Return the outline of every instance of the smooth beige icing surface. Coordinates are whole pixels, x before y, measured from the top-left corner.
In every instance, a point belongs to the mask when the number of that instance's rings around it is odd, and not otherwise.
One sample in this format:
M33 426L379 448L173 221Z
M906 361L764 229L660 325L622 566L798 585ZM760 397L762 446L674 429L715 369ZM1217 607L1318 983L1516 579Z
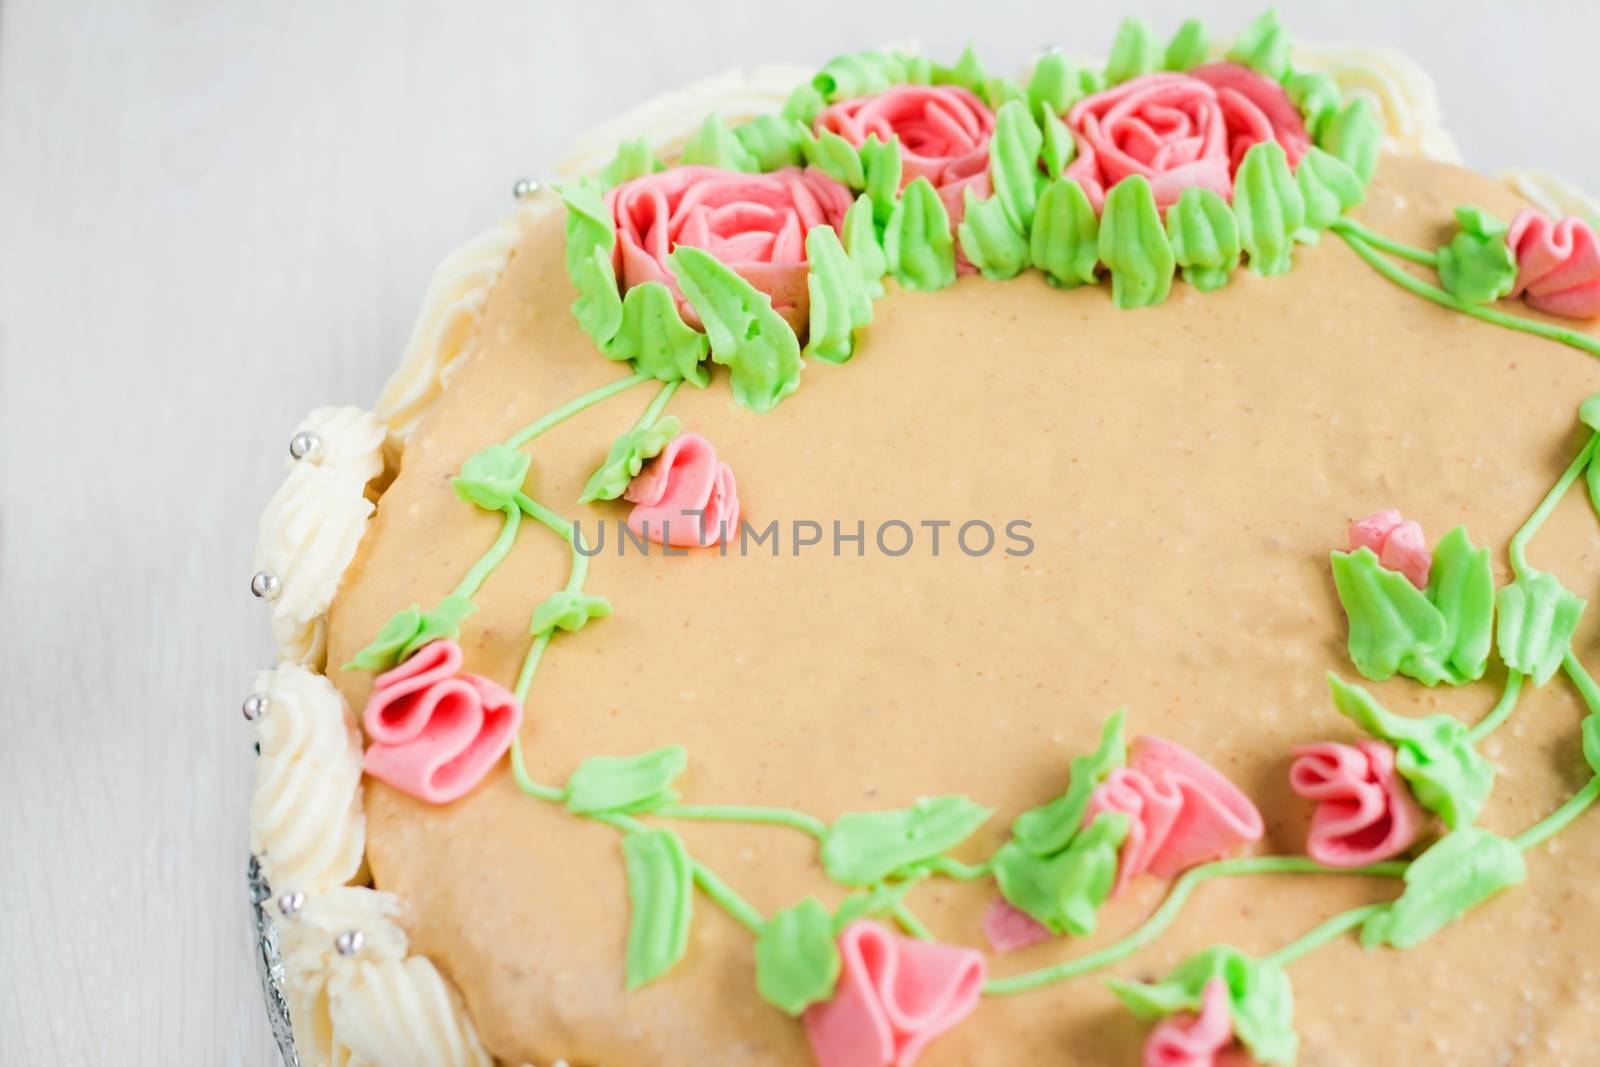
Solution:
M1285 784L1291 745L1357 736L1326 698L1325 669L1354 678L1326 560L1352 518L1397 505L1435 537L1459 521L1496 548L1497 581L1507 580L1503 546L1579 447L1576 405L1600 386L1600 364L1576 350L1476 322L1405 295L1328 236L1277 279L1241 272L1224 292L1201 295L1180 284L1158 309L1115 311L1105 287L1056 292L1035 273L1001 284L970 277L940 294L891 293L849 365L809 364L800 392L763 417L734 406L721 373L708 391L682 390L669 407L732 464L749 521L883 521L1030 519L1032 556L967 558L950 544L897 559L876 555L616 557L614 527L588 581L617 614L552 644L530 698L522 737L534 777L559 784L583 757L683 743L692 762L679 787L689 801L791 805L824 817L962 791L998 810L961 855L979 861L1003 840L1011 816L1062 791L1069 758L1092 747L1105 714L1127 705L1131 733L1156 732L1192 748L1242 785L1266 816L1264 852L1299 853L1310 809ZM809 1064L802 1029L756 996L750 934L700 897L687 957L665 980L637 994L622 991L627 905L618 834L521 795L503 766L466 800L436 809L369 781L368 856L378 887L399 894L411 943L459 985L487 1046L506 1063L698 1067ZM1292 966L1304 1065L1589 1063L1600 1027L1600 814L1529 856L1530 880L1416 950L1365 953L1347 938ZM330 663L344 663L398 607L437 602L495 537L499 520L455 500L446 481L468 455L575 395L620 375L572 322L557 216L535 226L486 308L483 343L413 439L332 612ZM1092 977L1011 998L990 998L919 1061L927 1067L1134 1064L1145 1032ZM1115 973L1154 979L1189 952L1221 940L1265 954L1341 908L1393 895L1394 883L1306 876L1211 882L1197 893L1173 931ZM1513 833L1558 805L1587 778L1576 733L1582 705L1560 679L1530 696L1484 750L1501 771L1483 823ZM789 830L677 823L691 850L767 914L812 892L833 905L842 893L819 874L813 841ZM510 685L523 656L530 610L566 578L565 546L530 522L463 633L468 667ZM1486 179L1442 165L1388 158L1360 217L1388 235L1430 246L1444 239L1453 205L1474 202L1509 216L1517 202ZM649 385L595 407L535 443L528 491L567 516L620 521L627 505L577 506L584 479L655 394ZM1530 553L1582 596L1594 593L1600 538L1582 490L1571 493ZM1148 877L1103 912L1101 935L991 958L993 974L1013 973L1079 954L1136 926L1167 888ZM915 890L910 903L942 939L976 945L993 886L933 883ZM1481 685L1430 691L1406 680L1374 687L1394 710L1479 716L1495 701L1499 666ZM363 706L370 677L334 672L352 706ZM1576 647L1592 663L1600 646L1587 624Z

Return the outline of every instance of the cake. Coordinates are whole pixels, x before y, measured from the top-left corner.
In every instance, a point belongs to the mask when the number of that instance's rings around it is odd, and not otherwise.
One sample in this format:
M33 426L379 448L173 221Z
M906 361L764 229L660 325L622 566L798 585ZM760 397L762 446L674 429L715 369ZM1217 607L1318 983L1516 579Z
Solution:
M286 480L264 513L251 588L268 609L280 656L244 701L261 752L249 820L300 1064L844 1067L1592 1062L1600 1020L1600 820L1584 815L1600 793L1600 650L1582 597L1599 565L1600 251L1582 194L1536 173L1495 181L1454 165L1429 83L1404 60L1378 50L1298 47L1271 13L1218 42L1196 21L1165 37L1130 19L1099 63L1048 53L1019 78L992 77L970 50L950 66L895 48L840 56L815 73L765 70L702 83L596 131L551 183L519 182L516 215L441 266L400 367L373 408L319 408L292 432Z

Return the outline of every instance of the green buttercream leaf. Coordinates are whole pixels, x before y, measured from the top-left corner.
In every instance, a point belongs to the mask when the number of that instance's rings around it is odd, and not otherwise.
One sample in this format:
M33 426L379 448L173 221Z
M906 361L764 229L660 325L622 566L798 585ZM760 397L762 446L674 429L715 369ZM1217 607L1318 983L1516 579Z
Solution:
M1580 406L1578 413L1579 421L1593 431L1600 432L1600 392L1587 398Z
M934 187L926 177L918 177L908 184L890 216L884 235L884 248L890 272L903 288L919 291L935 291L953 284L956 276L954 246L948 214Z
M1259 275L1285 274L1291 267L1294 236L1305 223L1305 203L1282 146L1274 140L1257 143L1248 150L1236 173L1233 205L1239 228L1241 245L1249 257L1249 267Z
M1074 179L1057 179L1046 186L1037 205L1033 230L1030 239L1030 257L1033 265L1045 273L1051 284L1065 288L1095 283L1099 252L1099 220L1087 195Z
M573 314L581 327L604 352L622 324L622 303L613 266L613 251L616 239L612 218L602 199L600 187L591 181L563 184L558 190L567 210L565 228L565 259L569 276L578 294L572 306Z
M907 81L906 57L890 50L873 50L838 56L829 61L812 80L811 85L823 101L828 103L873 95ZM814 114L807 122L814 120Z
M633 478L639 474L645 461L658 455L681 430L681 422L677 417L669 415L659 419L649 426L631 429L615 439L604 462L591 475L579 500L586 503L596 500L612 500L622 496Z
M861 153L840 135L826 128L815 134L803 128L797 128L803 154L807 162L830 177L852 189L862 189L866 183Z
M758 413L766 412L798 388L801 363L798 339L789 324L773 309L769 298L708 252L681 244L668 258L679 287L705 326L714 363L730 367L732 391L738 403Z
M816 119L826 107L827 102L813 83L809 82L796 87L787 99L781 111L781 117L800 123L806 130L812 127Z
M1568 591L1552 574L1531 571L1500 589L1497 595L1499 618L1496 636L1499 653L1507 667L1530 676L1536 686L1542 686L1554 675L1570 648L1572 636L1587 602Z
M1138 17L1128 17L1121 24L1114 40L1105 69L1105 83L1112 86L1155 71L1161 58L1160 47L1148 22Z
M531 462L530 456L505 444L497 443L485 447L473 455L464 463L460 474L451 479L451 485L458 498L465 502L487 510L500 511L513 504L517 493L521 491Z
M1107 811L1099 813L1087 828L1075 833L1066 848L1052 856L1035 855L1013 839L995 853L990 865L1003 898L1057 934L1087 935L1095 931L1098 913L1116 881L1119 851L1130 827L1127 813Z
M664 169L665 165L655 157L648 141L641 139L622 142L611 161L597 173L596 178L601 192L607 191L617 185Z
M847 886L869 886L920 862L944 854L964 840L988 818L992 811L959 794L920 799L908 808L845 814L832 825L822 843L820 853L825 872L835 881Z
M1190 18L1182 24L1171 39L1165 51L1162 67L1169 71L1186 72L1207 62L1210 52L1210 45L1207 30L1201 20Z
M476 610L476 605L469 597L453 594L443 598L433 610L423 613L416 631L401 649L397 661L402 661L426 645L436 640L458 640L462 622Z
M612 612L612 605L603 597L572 590L558 590L540 603L533 613L529 633L536 636L559 629L570 632L582 630L590 620L609 616Z
M1285 91L1304 119L1308 131L1315 138L1320 138L1323 127L1338 113L1342 97L1336 82L1327 74L1320 72L1293 72L1284 81Z
M998 197L979 201L969 187L964 191L965 207L963 220L957 228L962 250L968 259L987 279L998 280L1013 278L1028 267L1030 260L1028 240L1015 229Z
M868 193L862 193L848 210L843 221L844 231L842 238L844 247L863 282L869 298L874 300L884 294L882 279L887 270L887 262L874 220L874 205Z
M733 133L743 147L755 161L759 172L770 172L786 167L804 164L803 133L808 127L782 115L762 115L733 129Z
M1240 261L1241 247L1237 223L1231 208L1223 198L1212 190L1191 185L1167 212L1167 230L1176 263L1182 268L1185 281L1200 291L1211 291L1224 287Z
M1076 155L1076 142L1069 129L1056 112L1041 104L1036 108L1043 136L1042 159L1044 163L1047 180L1059 179Z
M849 257L831 226L817 225L808 232L805 243L808 261L809 325L807 353L831 362L840 363L849 359L853 352L855 331L869 324L872 319L872 297L858 267Z
M1369 183L1376 171L1381 146L1382 128L1372 111L1371 105L1365 97L1356 97L1325 121L1319 135L1319 145L1349 166L1361 179L1363 183Z
M1396 768L1409 784L1419 804L1438 815L1449 829L1469 825L1480 811L1493 785L1494 768L1474 749L1468 738L1468 728L1447 714L1438 714L1412 719L1385 710L1363 687L1347 684L1330 672L1328 679L1336 709L1369 734L1396 747Z
M1464 826L1446 835L1410 864L1403 876L1406 889L1390 907L1373 915L1362 926L1362 944L1368 948L1384 944L1401 949L1414 947L1500 891L1523 881L1527 874L1521 851L1511 842L1479 827Z
M1300 161L1295 171L1295 178L1304 202L1304 224L1295 237L1306 243L1313 243L1321 232L1348 210L1363 202L1366 187L1357 175L1340 160L1314 145Z
M682 160L684 164L709 166L729 170L754 173L760 169L758 161L716 112L710 112L699 129L684 146Z
M1591 714L1583 720L1581 728L1582 744L1582 750L1586 760L1591 769L1596 775L1600 775L1600 714Z
M707 335L683 322L675 299L665 285L656 281L647 281L629 288L623 300L621 322L605 353L612 359L633 361L636 370L666 382L682 379L702 389L710 382L704 362L708 351Z
M1458 228L1449 244L1439 249L1437 270L1442 287L1462 301L1471 304L1488 304L1508 294L1514 286L1518 271L1516 256L1507 243L1508 226L1490 213L1478 207L1464 206L1456 209Z
M1091 753L1071 760L1067 791L1055 800L1023 812L1012 824L1012 836L1026 852L1036 856L1052 856L1065 848L1081 828L1093 790L1115 769L1124 765L1127 756L1124 735L1125 710L1118 710L1106 719L1097 749Z
M983 98L989 78L979 58L973 45L969 43L963 50L954 67L944 67L937 65L932 66L932 79L935 84L955 85L968 90Z
M1028 100L1026 91L1011 78L996 76L986 80L978 94L992 110L997 111L1007 104L1015 103L1027 108Z
M1445 634L1440 657L1435 662L1421 659L1403 666L1404 672L1431 686L1430 677L1457 685L1483 678L1492 641L1495 592L1489 548L1473 546L1463 525L1450 530L1434 548L1427 595L1445 621Z
M360 650L344 665L343 670L362 670L376 673L388 670L399 661L402 651L421 629L423 616L419 606L414 604L408 608L395 613L382 627L371 643Z
M1013 231L1025 240L1032 227L1036 205L1043 180L1039 167L1039 159L1043 138L1024 103L1012 100L997 111L995 131L990 143L989 171L995 199L1001 203Z
M865 178L865 193L873 205L872 218L879 232L886 227L900 195L900 182L902 174L899 136L893 135L888 143L884 143L874 134L869 134L859 151Z
M598 756L587 759L571 774L566 787L566 805L573 814L630 813L647 812L676 801L678 795L668 787L687 767L687 752L680 746L668 746L631 757Z
M1043 110L1057 116L1064 114L1085 92L1081 76L1059 52L1050 52L1040 58L1031 75L1027 89L1027 95L1031 110L1036 113Z
M756 980L758 991L763 998L789 1015L797 1016L809 1005L827 1000L832 996L841 968L841 960L835 943L833 921L827 909L817 899L808 897L796 905L778 912L764 924L755 946Z
M1331 565L1338 596L1349 621L1348 653L1361 675L1379 682L1414 664L1437 661L1447 650L1446 622L1437 607L1401 573L1382 567L1376 554L1364 547L1348 553L1332 552Z
M1233 1033L1247 1047L1255 1061L1262 1064L1293 1064L1299 1042L1293 1026L1294 1003L1291 984L1281 966L1268 960L1254 960L1231 947L1219 944L1187 958L1160 983L1143 983L1114 978L1105 978L1105 984L1121 999L1125 1007L1140 1020L1157 1021L1181 1011L1199 1013L1206 986L1214 979L1222 979L1228 990Z
M1275 80L1280 80L1288 73L1291 41L1286 28L1282 26L1276 9L1269 9L1246 26L1236 39L1227 54L1228 60L1253 69Z
M664 975L681 959L686 949L693 904L692 865L681 839L672 830L655 828L626 834L622 840L630 902L630 918L626 954L626 986L631 992Z
M1111 271L1113 304L1122 309L1152 306L1162 303L1169 293L1176 262L1149 183L1143 176L1135 175L1121 180L1107 194L1098 235L1099 258Z

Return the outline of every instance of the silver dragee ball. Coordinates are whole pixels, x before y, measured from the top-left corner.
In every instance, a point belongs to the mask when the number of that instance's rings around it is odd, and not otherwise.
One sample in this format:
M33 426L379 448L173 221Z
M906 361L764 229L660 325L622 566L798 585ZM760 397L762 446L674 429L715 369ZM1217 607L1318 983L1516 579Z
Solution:
M358 930L348 930L339 934L335 941L335 947L339 954L346 957L352 956L359 953L364 944L364 935Z
M302 431L297 433L289 441L289 451L292 459L297 461L304 460L316 461L321 456L323 442L318 434L308 431Z
M242 714L247 721L254 722L264 714L268 707L268 701L266 697L260 694L251 694L245 698L242 704Z
M541 188L541 183L533 179L523 178L517 180L513 186L513 196L517 199L522 199L537 193Z
M277 906L280 913L285 919L293 919L303 907L305 903L305 897L303 893L297 892L286 892L277 899Z
M251 593L257 598L271 600L276 598L280 592L281 584L279 577L271 571L267 570L256 571L250 582Z

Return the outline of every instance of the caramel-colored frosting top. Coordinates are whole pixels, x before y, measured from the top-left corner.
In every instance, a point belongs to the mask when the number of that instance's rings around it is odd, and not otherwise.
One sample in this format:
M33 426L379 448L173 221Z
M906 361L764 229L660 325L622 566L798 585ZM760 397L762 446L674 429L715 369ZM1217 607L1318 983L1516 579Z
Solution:
M810 362L799 392L761 417L735 406L720 374L708 390L681 389L669 408L732 464L748 521L783 528L783 553L616 554L626 504L577 505L585 478L655 394L647 385L588 410L532 445L531 495L608 536L588 581L617 613L551 644L529 698L521 737L533 777L559 785L583 758L681 743L690 752L686 800L798 807L823 818L961 791L998 811L959 854L980 861L1002 842L1014 814L1062 792L1069 758L1092 748L1105 715L1126 705L1131 727L1188 745L1240 785L1266 816L1265 853L1299 853L1311 810L1285 783L1293 745L1357 735L1330 707L1323 672L1354 677L1327 561L1352 519L1394 505L1436 537L1458 522L1495 549L1497 581L1508 579L1503 547L1582 443L1575 407L1600 385L1600 364L1581 352L1439 309L1384 280L1328 235L1280 278L1239 272L1225 290L1203 295L1180 283L1160 308L1116 311L1104 286L1058 292L1034 273L1000 284L972 276L937 294L890 291L848 365ZM809 1064L802 1028L757 997L750 934L699 897L686 958L657 985L625 993L626 886L617 833L520 794L503 765L464 801L434 808L369 780L368 860L377 886L400 895L410 941L459 986L485 1044L506 1064L704 1067ZM1592 1056L1600 1021L1600 816L1590 816L1529 857L1529 879L1413 951L1364 951L1348 937L1291 966L1304 1065L1578 1063ZM571 319L559 216L529 232L487 306L480 347L415 434L333 608L329 662L343 663L400 607L438 602L495 537L500 519L457 501L447 481L468 456L577 394L620 376ZM989 998L918 1062L929 1067L1135 1064L1145 1031L1093 977L1010 998ZM1265 954L1342 908L1395 895L1397 884L1337 875L1220 880L1201 887L1172 931L1114 973L1156 979L1186 954L1217 941ZM1482 748L1500 772L1482 824L1512 834L1557 806L1588 778L1578 743L1582 705L1561 679L1534 693ZM567 577L568 550L553 534L527 522L510 559L489 578L462 638L469 668L510 686L527 648L529 612ZM678 823L690 850L767 915L812 893L832 906L843 893L820 873L814 841L786 829ZM1474 202L1509 217L1518 202L1485 179L1444 165L1387 158L1358 217L1381 232L1428 247L1447 240L1454 206ZM1586 596L1600 571L1600 537L1584 493L1573 491L1533 545L1532 561ZM1167 884L1147 877L1104 909L1099 934L990 958L996 976L1036 968L1118 938L1152 911ZM994 886L932 882L913 891L910 904L943 940L976 945ZM1429 690L1403 679L1373 689L1395 711L1478 717L1493 704L1504 675L1497 662L1480 685ZM955 527L982 518L1002 533L996 551L975 559L954 546ZM896 518L917 530L916 548L900 559L876 552L872 531ZM792 521L821 522L825 544L790 554ZM1032 554L1006 556L1005 523L1031 521ZM865 522L866 555L831 552L833 521L848 535ZM334 672L352 706L364 705L371 677ZM1587 623L1575 646L1586 660L1600 651ZM950 520L935 556L925 521Z

